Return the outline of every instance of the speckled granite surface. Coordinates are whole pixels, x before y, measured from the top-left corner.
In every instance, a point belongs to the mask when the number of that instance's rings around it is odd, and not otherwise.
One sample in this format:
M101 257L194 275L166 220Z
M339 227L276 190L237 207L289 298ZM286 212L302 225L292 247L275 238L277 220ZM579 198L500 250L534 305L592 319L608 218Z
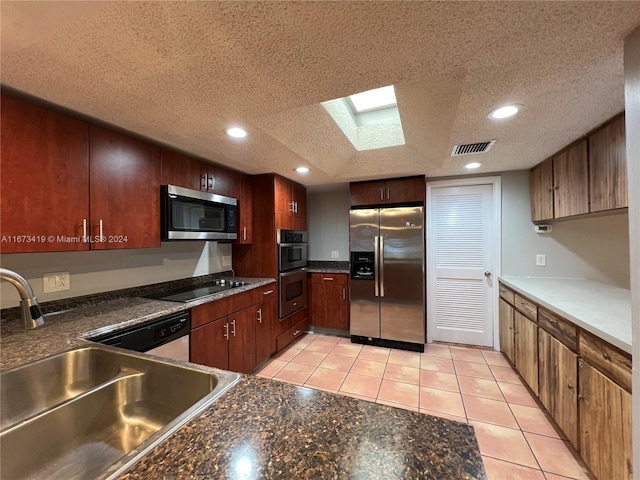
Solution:
M309 261L307 267L307 271L311 273L342 273L349 274L349 261Z
M179 303L133 297L107 301L54 314L45 314L45 326L25 332L19 319L3 322L0 328L0 370L3 371L74 346L86 344L86 338L148 322L168 314L185 310L198 305L273 283L275 279L251 278L237 278L249 283L248 285L218 293L187 303Z
M580 279L563 279L555 278L506 276L498 278L500 281L517 292L560 316L574 323L580 327L630 354L632 353L631 291L597 282Z
M351 479L374 480L407 479L440 480L487 479L484 470L472 426L436 417L246 375L242 381L202 415L185 426L143 459L121 478L128 480L156 478L178 479Z

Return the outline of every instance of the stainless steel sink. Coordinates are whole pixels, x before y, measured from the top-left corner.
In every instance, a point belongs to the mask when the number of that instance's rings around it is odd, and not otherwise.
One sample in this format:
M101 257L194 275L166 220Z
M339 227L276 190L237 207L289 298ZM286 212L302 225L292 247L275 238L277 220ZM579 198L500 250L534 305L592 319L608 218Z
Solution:
M0 476L3 480L28 478L67 479L115 478L178 428L203 410L240 379L239 374L193 366L189 368L178 363L106 346L94 346L68 351L15 369L0 375L1 406L0 411Z

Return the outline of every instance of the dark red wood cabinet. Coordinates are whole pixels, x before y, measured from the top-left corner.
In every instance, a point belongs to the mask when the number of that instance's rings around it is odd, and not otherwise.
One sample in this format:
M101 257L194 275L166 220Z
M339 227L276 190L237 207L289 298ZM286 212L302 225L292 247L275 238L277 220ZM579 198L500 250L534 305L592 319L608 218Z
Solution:
M317 327L348 331L349 329L349 303L348 274L324 273L312 273L310 276L310 296L309 303L310 307L309 320L312 325Z
M350 184L350 202L352 207L369 206L399 205L402 204L424 204L426 195L426 182L424 176L402 178L385 180L384 181L356 182Z

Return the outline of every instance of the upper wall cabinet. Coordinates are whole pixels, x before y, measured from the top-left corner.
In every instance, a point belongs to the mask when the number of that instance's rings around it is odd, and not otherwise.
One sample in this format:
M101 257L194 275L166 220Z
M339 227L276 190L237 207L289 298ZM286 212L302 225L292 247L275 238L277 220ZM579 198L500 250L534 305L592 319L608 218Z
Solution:
M591 200L591 208L592 212L628 207L626 157L625 132L625 119L624 115L589 136L589 148Z
M158 147L120 133L90 124L90 216L91 222L90 235L102 237L103 241L92 243L91 249L108 249L160 247L160 207L159 203L160 179L160 151Z
M1 113L1 183L0 212L2 217L0 250L4 253L65 251L89 250L89 244L78 241L65 241L83 236L89 213L89 166L88 125L84 122L2 94Z
M274 179L275 211L276 229L306 230L306 189L304 186L275 174Z
M374 206L406 204L425 203L426 185L424 176L412 177L382 181L364 182L350 183L350 198L352 207L367 206Z
M624 115L592 133L587 138L576 142L551 158L544 161L532 169L530 178L531 196L531 217L533 222L545 221L589 213L627 207L627 190Z

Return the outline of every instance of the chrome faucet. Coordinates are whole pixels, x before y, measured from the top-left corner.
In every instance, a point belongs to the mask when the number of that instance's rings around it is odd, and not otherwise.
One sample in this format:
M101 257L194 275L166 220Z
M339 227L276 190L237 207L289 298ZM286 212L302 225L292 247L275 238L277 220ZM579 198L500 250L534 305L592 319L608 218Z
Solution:
M0 268L0 278L8 281L14 285L20 294L21 299L20 303L22 320L23 320L25 329L33 329L38 327L44 325L44 320L37 299L31 286L27 280L22 276L8 269Z

